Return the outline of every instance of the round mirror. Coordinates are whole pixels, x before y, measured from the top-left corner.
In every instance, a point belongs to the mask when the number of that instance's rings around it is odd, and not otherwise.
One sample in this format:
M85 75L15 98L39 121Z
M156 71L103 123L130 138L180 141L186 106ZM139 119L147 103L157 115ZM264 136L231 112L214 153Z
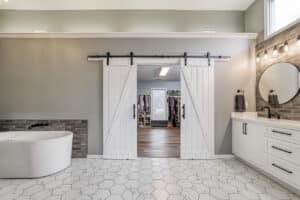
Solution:
M271 105L282 104L286 103L295 97L299 90L299 72L298 68L294 65L289 63L277 63L267 68L262 75L259 82L259 90L261 95L263 99Z

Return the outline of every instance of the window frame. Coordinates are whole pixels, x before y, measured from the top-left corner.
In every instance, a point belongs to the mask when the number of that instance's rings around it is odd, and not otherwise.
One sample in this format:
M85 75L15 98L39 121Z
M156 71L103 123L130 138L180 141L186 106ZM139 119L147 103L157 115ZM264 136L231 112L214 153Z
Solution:
M274 26L274 20L271 19L274 18L275 13L274 12L274 8L271 7L274 6L273 1L276 1L274 0L264 0L264 8L265 12L264 16L265 20L265 25L264 38L267 39L273 37L273 36L278 34L286 30L296 24L300 22L300 18L295 20L294 21L279 29L271 33L272 26L273 28Z

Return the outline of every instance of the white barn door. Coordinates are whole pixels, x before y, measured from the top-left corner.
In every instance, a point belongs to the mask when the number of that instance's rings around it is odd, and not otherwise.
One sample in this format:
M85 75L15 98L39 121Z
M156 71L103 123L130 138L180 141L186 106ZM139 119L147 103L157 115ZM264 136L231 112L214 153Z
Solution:
M214 65L213 60L208 66L208 61L203 59L188 59L187 67L182 64L181 71L181 90L182 100L181 135L181 159L208 159L214 157L214 78Z
M137 115L136 111L137 91L137 65L130 66L130 59L110 59L110 63L108 67L104 60L103 64L104 66L103 73L103 138L103 157L106 159L135 159L137 156L137 120L136 122Z

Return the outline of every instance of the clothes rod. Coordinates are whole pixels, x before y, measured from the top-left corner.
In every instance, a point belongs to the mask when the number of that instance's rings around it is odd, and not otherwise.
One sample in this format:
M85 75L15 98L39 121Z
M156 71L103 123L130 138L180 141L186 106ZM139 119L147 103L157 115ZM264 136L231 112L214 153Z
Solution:
M211 59L231 59L231 56L212 55L208 52L204 55L188 55L186 52L182 55L137 55L133 54L133 52L132 52L128 55L111 55L108 51L106 55L92 55L88 56L88 61L99 61L103 59L104 58L106 58L107 62L107 65L109 65L109 59L112 58L129 58L131 59L131 63L133 66L133 59L136 58L184 58L185 60L185 65L187 65L187 59L190 58L197 58L208 59L209 66L210 64Z

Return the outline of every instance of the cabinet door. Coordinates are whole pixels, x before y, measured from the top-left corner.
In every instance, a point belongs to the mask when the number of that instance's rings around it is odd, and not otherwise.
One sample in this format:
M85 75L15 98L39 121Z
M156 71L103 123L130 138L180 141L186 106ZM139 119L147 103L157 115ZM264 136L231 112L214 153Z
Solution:
M249 123L245 121L237 120L233 120L232 125L232 140L233 154L246 161L254 165L263 169L265 167L267 158L266 155L266 150L267 144L264 135L267 127L253 123Z
M262 125L253 123L247 123L246 126L246 133L247 139L245 147L247 148L247 161L251 162L253 164L258 167L263 168L266 164L267 157L266 156L266 149L267 145L266 140L264 135L266 131L266 127Z
M246 154L246 149L245 147L247 139L246 138L245 131L244 126L245 128L245 122L243 121L237 120L233 120L232 123L232 146L233 154L243 159L246 159L247 153Z

